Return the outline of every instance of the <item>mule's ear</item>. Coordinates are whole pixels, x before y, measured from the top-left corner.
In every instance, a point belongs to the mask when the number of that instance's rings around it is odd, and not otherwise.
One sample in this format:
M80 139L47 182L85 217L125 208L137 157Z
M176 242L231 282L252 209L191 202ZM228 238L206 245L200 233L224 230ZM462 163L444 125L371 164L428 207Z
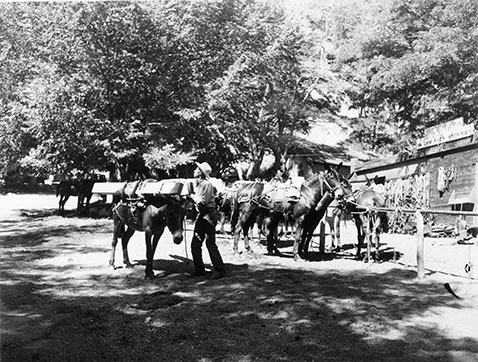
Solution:
M328 163L324 161L323 166L324 164L324 166L327 171L331 171L331 169Z
M343 165L343 161L341 161L340 164L335 167L335 170L338 172L342 166Z

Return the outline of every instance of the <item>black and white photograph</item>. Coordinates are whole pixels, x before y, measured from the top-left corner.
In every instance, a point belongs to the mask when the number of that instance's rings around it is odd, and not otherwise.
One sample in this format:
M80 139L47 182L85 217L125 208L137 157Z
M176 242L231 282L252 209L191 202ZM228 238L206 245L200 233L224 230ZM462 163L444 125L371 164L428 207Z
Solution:
M0 3L0 362L478 362L478 0L256 0L6 1Z

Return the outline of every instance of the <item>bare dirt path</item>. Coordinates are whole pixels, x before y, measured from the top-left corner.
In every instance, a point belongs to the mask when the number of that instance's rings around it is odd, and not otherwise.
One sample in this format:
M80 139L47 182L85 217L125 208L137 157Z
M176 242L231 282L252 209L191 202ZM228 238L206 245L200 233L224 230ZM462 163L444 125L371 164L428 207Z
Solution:
M57 201L54 195L2 195L0 217L1 361L116 361L120 362L143 361L419 361L478 361L478 282L465 273L463 266L470 261L478 267L478 246L457 245L453 239L427 239L425 251L427 274L425 280L417 280L415 269L415 242L413 236L385 234L382 241L402 254L398 261L370 265L356 261L347 253L318 261L294 262L290 255L291 245L285 240L281 245L284 257L267 257L263 246L255 241L256 257L232 255L231 238L218 235L218 243L228 268L228 277L215 281L188 278L187 273L192 271L190 251L171 242L169 233L164 235L155 256L155 280L149 283L143 279L145 256L143 234L137 233L130 242L130 258L138 264L132 270L121 266L121 250L117 252L117 270L108 267L112 221L72 217L73 200L69 201L67 217L56 216ZM352 223L343 231L345 243L352 243L355 236ZM445 290L444 283L450 283L461 299L457 299ZM188 249L192 231L189 224L186 237Z

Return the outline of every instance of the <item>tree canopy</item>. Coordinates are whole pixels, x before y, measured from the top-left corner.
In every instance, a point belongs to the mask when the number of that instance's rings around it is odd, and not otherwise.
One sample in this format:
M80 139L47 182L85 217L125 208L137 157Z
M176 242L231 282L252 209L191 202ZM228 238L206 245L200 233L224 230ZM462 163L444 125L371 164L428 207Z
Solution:
M154 176L197 159L209 161L217 171L237 161L253 161L257 169L267 153L274 155L277 167L297 134L306 133L314 119L332 114L336 117L347 101L359 117L343 119L353 128L352 138L370 149L383 152L397 152L429 126L460 116L468 122L476 120L478 93L476 70L478 66L478 4L472 0L389 0L305 2L294 11L284 3L264 0L184 1L163 0L154 2L0 3L0 96L0 168L3 176L10 170L21 170L40 175L75 170L108 170L117 179Z
M346 3L335 19L337 26L337 70L349 83L348 93L354 108L360 110L364 122L358 126L354 136L366 144L387 147L396 152L409 140L420 136L424 128L461 116L468 122L476 120L478 109L478 84L477 80L478 56L476 49L478 38L478 2L466 0L396 0L387 2L367 1L362 9L367 9L367 15L357 16L352 9L360 9L358 2L353 1Z

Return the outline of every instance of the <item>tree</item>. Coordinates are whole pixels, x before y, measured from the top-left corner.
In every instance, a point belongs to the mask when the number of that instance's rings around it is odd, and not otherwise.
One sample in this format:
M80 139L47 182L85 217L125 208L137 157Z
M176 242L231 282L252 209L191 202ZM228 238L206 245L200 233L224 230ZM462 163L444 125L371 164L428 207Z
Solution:
M69 19L72 14L62 4L52 8L49 5L15 3L1 5L0 9L2 21L1 25L0 40L3 50L1 57L0 68L1 85L0 124L2 131L0 154L0 162L3 174L11 171L18 172L21 168L20 160L39 144L36 136L37 126L41 120L39 101L47 85L55 83L56 65L52 63L52 50L58 50L58 45L63 34L68 34ZM35 163L37 172L45 171L46 160L39 157L36 162L26 162L26 166ZM30 159L35 158L35 152L31 152Z
M312 70L310 65L314 58L308 39L302 31L303 24L298 24L297 19L287 17L283 8L265 7L252 12L246 23L253 34L246 34L246 38L257 39L257 34L261 34L261 46L243 52L225 74L215 82L209 93L209 115L233 149L233 153L255 164L251 177L256 177L264 157L269 153L275 156L275 169L279 168L281 163L296 132L304 132L308 130L310 120L325 110L335 110L335 99L322 97L316 98L310 96L311 90L319 87L319 82L327 82L318 69Z
M475 50L477 45L478 4L474 1L460 0L424 0L414 1L400 0L384 4L383 8L370 9L371 2L365 4L373 13L380 9L380 16L375 16L367 23L363 17L345 33L339 31L335 33L341 44L338 60L339 71L351 84L349 95L355 108L359 109L363 117L374 119L378 127L388 125L388 130L382 128L381 134L389 138L387 149L397 153L411 137L420 137L423 129L429 126L446 121L454 117L462 116L468 121L475 119L478 111L477 104L476 70L478 66L478 56ZM376 131L377 127L371 127Z

